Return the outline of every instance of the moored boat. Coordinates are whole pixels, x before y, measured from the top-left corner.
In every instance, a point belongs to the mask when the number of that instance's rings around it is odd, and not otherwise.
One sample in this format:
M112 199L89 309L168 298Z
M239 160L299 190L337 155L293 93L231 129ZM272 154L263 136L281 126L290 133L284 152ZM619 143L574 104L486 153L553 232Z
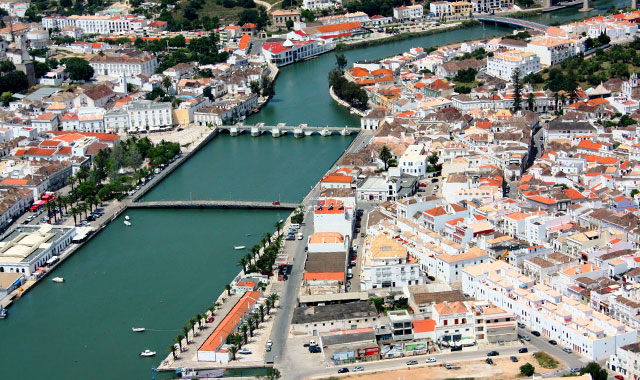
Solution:
M240 250L245 249L245 246L234 246L235 251L236 250Z
M6 309L1 305L0 306L0 319L4 319L8 317L8 310Z
M147 329L143 328L138 328L132 327L132 331L135 332L143 332Z
M131 226L132 225L131 222L130 222L127 220L125 220L124 223L126 226Z
M151 351L147 349L147 350L144 351L140 353L140 356L143 357L151 357L156 355L156 353L155 351Z
M56 277L52 279L52 281L58 283L62 283L64 282L64 278L60 277Z

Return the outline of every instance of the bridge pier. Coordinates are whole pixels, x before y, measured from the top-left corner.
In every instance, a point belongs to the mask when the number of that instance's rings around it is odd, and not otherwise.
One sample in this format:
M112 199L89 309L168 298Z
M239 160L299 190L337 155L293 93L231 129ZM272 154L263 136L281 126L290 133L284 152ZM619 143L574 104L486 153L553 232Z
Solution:
M589 0L585 0L583 1L583 5L582 8L578 11L583 12L587 12L593 9L589 7Z
M281 132L280 128L276 127L273 127L271 131L272 133L272 137L276 138L281 136Z
M324 137L329 136L333 133L327 128L323 128L320 132L320 135Z
M552 0L543 0L543 8L550 8L552 5Z
M235 137L236 136L241 133L238 127L231 127L229 130L230 135Z
M262 132L261 131L260 127L256 126L255 126L251 128L251 136L256 137L256 136L260 136Z
M637 1L638 0L632 0L631 3L631 7L632 9L636 9L638 8Z
M294 137L297 138L301 138L305 136L304 129L301 127L298 127L294 128Z
M346 127L339 133L343 136L347 136L351 134L351 133Z

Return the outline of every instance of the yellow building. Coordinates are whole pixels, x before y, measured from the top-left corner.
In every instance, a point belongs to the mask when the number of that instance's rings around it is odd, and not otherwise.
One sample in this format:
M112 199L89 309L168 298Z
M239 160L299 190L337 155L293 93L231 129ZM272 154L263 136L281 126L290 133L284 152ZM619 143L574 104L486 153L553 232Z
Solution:
M182 126L190 124L193 121L192 116L189 109L183 108L182 109L178 108L172 110L173 116L173 121L175 125L180 125Z
M473 10L473 5L471 2L465 1L457 1L451 3L451 9L452 15L457 16L469 16Z

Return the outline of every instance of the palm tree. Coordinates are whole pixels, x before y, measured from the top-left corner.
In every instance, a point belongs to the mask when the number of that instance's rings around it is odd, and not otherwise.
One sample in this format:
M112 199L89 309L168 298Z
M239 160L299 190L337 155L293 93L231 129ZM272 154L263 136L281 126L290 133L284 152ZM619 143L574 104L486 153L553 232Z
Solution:
M273 305L272 306L272 301L268 298L265 300L266 312L268 316L270 313L270 309L271 309Z
M230 284L226 284L228 285L225 285L225 289L227 292L228 296L230 296L231 289L231 285Z
M188 323L188 327L190 324L190 328L191 326L193 336L195 337L195 327L197 324L197 319L195 318L191 318Z
M243 335L244 343L245 344L249 343L248 342L248 337L247 333L248 331L248 327L246 324L242 324L240 327L240 330Z
M68 215L68 210L67 208L70 204L70 197L68 196L60 196L59 198L61 201L64 208L66 214L67 213Z
M228 349L231 354L231 361L235 360L238 349L236 345L231 345Z
M260 241L263 249L266 248L267 244L269 240L269 239L263 236Z
M389 148L385 145L384 145L381 150L379 154L379 156L380 160L384 162L385 168L385 172L388 168L388 163L392 158L392 154Z
M243 267L243 271L246 275L246 268L247 262L246 258L243 257L239 259L237 264Z
M260 305L258 309L258 314L260 318L261 322L264 322L265 308L263 305Z
M76 176L74 175L70 175L67 179L67 180L71 186L72 192L75 190L74 188L75 182L76 184L78 180Z
M183 331L186 343L189 344L189 339L188 335L190 330L190 328L186 326L185 325L182 329L182 331Z
M168 347L167 351L172 353L174 360L178 359L177 358L175 345L173 344L172 344Z
M178 343L179 345L180 352L182 352L182 342L183 336L179 334L174 338L174 342Z
M277 230L278 236L280 235L281 230L283 227L284 223L280 220L278 220L274 225L274 226Z
M270 233L266 233L262 236L267 240L267 244L270 245L271 243L272 234Z
M560 100L562 108L563 108L567 99L565 94L564 93L560 95Z
M256 244L251 248L251 252L252 252L254 256L258 256L260 251L262 247L258 244Z
M251 337L253 337L253 335L255 328L254 324L252 323L251 316L247 321L247 323L249 331Z
M276 302L279 298L279 295L275 293L271 293L268 297L268 299L270 299L273 306L274 308L276 303Z
M554 93L555 109L557 112L558 108L559 98L559 94L557 92L555 93Z
M202 327L202 321L204 317L203 316L201 313L198 313L197 316L196 316L199 328L200 330Z
M217 306L213 305L211 306L207 309L210 313L212 317L213 316L216 309L216 307Z
M69 215L72 215L74 219L74 226L78 225L77 224L77 216L79 213L76 207L71 207L71 209L69 211Z

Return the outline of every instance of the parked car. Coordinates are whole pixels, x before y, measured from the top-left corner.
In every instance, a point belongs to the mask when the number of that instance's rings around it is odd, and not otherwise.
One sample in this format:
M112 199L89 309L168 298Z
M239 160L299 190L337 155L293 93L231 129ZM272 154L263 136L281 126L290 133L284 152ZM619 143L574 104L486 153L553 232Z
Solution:
M487 364L493 365L494 364L492 359L490 358L488 358L485 360Z
M266 346L266 352L270 352L272 347L273 346Z
M445 368L449 370L450 369L452 369L452 366L448 363L446 363L445 366Z
M562 350L567 353L570 354L572 354L572 350L569 348L563 348Z
M576 367L572 368L570 370L571 373L579 373L581 369Z
M252 354L252 351L248 349L244 348L244 349L238 351L239 354L248 355L248 354Z
M531 339L529 335L524 335L523 338L525 341L530 341Z
M321 351L321 349L320 348L316 346L311 346L313 347L309 347L309 352L312 353L320 353Z
M515 356L511 356L510 359L512 362L518 362L518 358Z
M525 328L525 324L521 322L518 322L517 325L519 328Z
M552 345L557 345L557 341L553 340L549 340L548 343Z
M352 371L355 372L359 372L364 371L364 368L361 366L358 366L354 367Z
M541 335L540 332L533 330L535 331L531 331L531 334L537 337L539 337Z
M310 340L309 342L309 346L313 347L316 346L317 346L317 344L315 340Z
M428 363L432 363L437 361L438 360L434 357L430 357L426 359L427 364Z
M338 370L338 373L348 373L349 371L349 369L345 367L346 368L342 368Z
M408 365L417 365L418 363L418 361L416 360L410 360L405 363Z
M491 351L487 353L487 356L499 356L499 352L497 351Z
M620 380L624 380L624 377L623 376L618 374L619 375L615 375L614 378Z
M272 205L280 205L280 202L278 201L274 201L273 200Z
M519 353L526 353L528 352L528 348L524 347L523 347L519 349L518 352Z
M215 318L213 316L209 316L206 320L207 323L209 323L213 322Z

